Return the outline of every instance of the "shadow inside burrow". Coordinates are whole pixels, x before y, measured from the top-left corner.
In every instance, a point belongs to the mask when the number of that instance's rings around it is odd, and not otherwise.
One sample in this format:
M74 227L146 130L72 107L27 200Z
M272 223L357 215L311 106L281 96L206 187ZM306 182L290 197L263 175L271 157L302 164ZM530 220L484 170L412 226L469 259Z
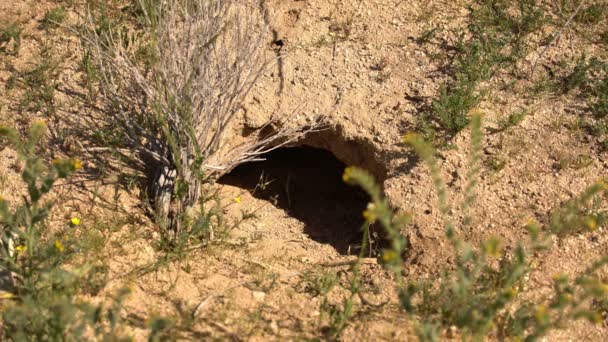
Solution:
M342 175L346 165L336 158L331 152L321 149L304 146L275 149L263 156L264 161L251 162L239 166L219 179L218 183L238 187L248 191L256 198L269 201L275 206L284 210L291 216L305 223L304 233L317 242L330 244L341 254L359 254L362 237L362 228L364 221L362 213L370 199L362 189L343 183Z

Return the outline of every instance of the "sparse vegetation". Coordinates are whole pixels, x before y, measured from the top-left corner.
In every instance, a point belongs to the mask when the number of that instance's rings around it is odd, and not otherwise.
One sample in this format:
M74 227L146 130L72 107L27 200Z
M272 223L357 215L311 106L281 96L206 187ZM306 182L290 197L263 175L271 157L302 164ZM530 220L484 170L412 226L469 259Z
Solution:
M20 103L20 107L22 111L29 111L34 112L43 111L46 117L55 113L55 101L56 81L59 64L47 55L40 63L31 69L24 72L16 78L17 85L25 91L24 95Z
M605 254L608 202L605 155L608 151L608 6L601 1L472 0L442 4L398 1L326 3L286 2L278 7L264 0L146 0L77 2L61 0L52 6L34 4L26 11L8 4L9 14L0 13L0 77L5 81L0 96L0 194L0 246L0 341L129 341L131 336L151 341L219 339L343 340L374 339L437 341L447 339L532 341L559 336L561 328L579 338L583 329L603 335L608 314L608 258ZM270 157L269 150L300 145L328 148L338 159L360 165L333 172L327 185L296 181L300 174L285 172L286 179L271 179L263 172L255 188L217 181L238 165ZM342 217L333 198L326 211L300 204L301 186L332 186L332 182L360 187L364 205ZM343 222L363 222L360 240L345 243L344 252L327 240L340 240L346 231L319 232L319 222L334 214ZM305 105L284 116L285 108L314 99L314 112ZM284 85L275 95L273 87L279 78ZM400 145L394 140L408 130ZM336 115L321 116L330 107ZM281 190L273 197L271 183ZM269 199L255 195L262 189Z
M378 220L386 230L393 244L391 249L385 250L382 257L387 268L395 274L400 303L404 310L420 317L421 324L418 328L418 337L424 341L439 341L440 331L455 325L464 338L478 340L491 336L498 339L511 338L534 340L561 326L563 322L576 319L586 319L594 323L602 322L602 313L588 303L590 299L599 302L605 301L608 294L605 284L598 278L597 271L608 263L608 257L603 257L573 279L560 273L554 276L553 294L537 300L523 299L520 295L525 289L524 278L533 270L532 263L534 255L551 248L551 236L556 235L560 237L579 232L597 229L598 213L588 213L586 209L590 201L608 192L608 185L604 182L599 182L555 212L546 228L532 221L525 227L529 234L530 243L518 245L513 251L503 250L503 242L497 238L490 238L479 246L472 245L461 238L459 232L464 232L471 221L468 210L475 201L475 189L479 175L479 156L481 149L481 117L477 114L472 117L471 128L471 146L468 179L463 205L464 215L461 228L453 221L446 188L431 145L412 133L405 137L405 142L412 147L429 168L437 194L439 211L443 217L445 234L454 251L455 269L446 269L442 278L406 284L402 281L402 266L403 243L394 227L395 223L404 221L402 217L395 216L378 193L379 188L366 172L358 169L346 169L345 181L362 187L372 195L373 201L364 215L374 222Z
M6 127L0 127L0 139L8 141L25 164L21 176L28 192L21 204L11 205L0 197L0 226L2 234L0 246L0 273L2 277L3 302L1 307L2 319L0 337L14 341L31 340L79 340L87 336L87 329L92 329L93 335L99 338L119 340L118 327L120 304L127 292L120 292L110 307L96 306L77 299L79 283L87 283L87 277L95 277L97 273L87 264L68 268L69 263L77 253L79 242L68 231L76 229L81 222L79 217L74 217L59 231L52 231L47 227L53 204L47 197L57 181L65 178L82 167L80 161L72 159L57 159L48 167L37 154L38 146L46 131L46 124L37 123L30 129L27 140L22 141L16 131Z
M12 48L10 52L11 54L16 55L19 51L21 43L21 35L22 29L17 23L13 23L4 27L0 27L0 52L5 53L7 52L10 45Z
M64 6L59 6L48 11L45 15L41 22L41 27L46 30L56 28L63 23L67 15L67 12Z
M441 86L439 93L425 113L421 116L418 125L421 131L424 131L427 138L434 136L428 130L439 130L448 138L462 130L470 121L469 114L483 99L483 89L479 86L481 82L488 81L498 72L514 67L517 61L526 55L527 48L526 37L540 29L545 21L544 8L535 1L521 0L514 2L499 0L479 0L469 7L470 24L466 30L454 33L458 38L453 47L454 53L452 57L454 62L450 65L450 79Z
M521 110L520 111L516 111L509 114L506 119L501 119L498 123L500 131L501 130L505 130L515 126L519 124L525 117L525 116L529 114L525 111Z
M163 239L169 244L173 244L197 232L190 230L189 222L198 222L194 208L200 205L206 225L217 221L217 216L209 222L201 195L209 181L238 164L255 159L271 145L277 143L283 144L301 136L308 128L286 127L284 118L274 118L265 127L272 124L277 128L276 133L254 139L229 152L218 153L225 142L225 133L240 107L244 98L265 69L267 63L261 49L262 40L266 30L261 14L250 4L240 4L234 1L188 2L172 1L161 3L144 1L139 3L138 20L146 25L148 32L141 37L107 25L103 14L99 19L90 11L83 39L87 52L100 75L100 86L105 96L107 116L98 121L90 117L89 124L95 122L102 131L110 125L116 132L123 148L130 148L135 152L126 158L143 162L146 169L154 169L154 174L148 174L148 192L155 218L162 227ZM191 34L199 38L191 39Z

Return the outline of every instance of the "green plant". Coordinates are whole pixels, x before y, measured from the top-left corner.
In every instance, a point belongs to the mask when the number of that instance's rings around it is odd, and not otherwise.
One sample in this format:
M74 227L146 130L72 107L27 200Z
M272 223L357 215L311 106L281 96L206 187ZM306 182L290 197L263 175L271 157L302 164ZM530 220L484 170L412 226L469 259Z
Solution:
M601 67L601 63L598 59L594 58L587 60L586 56L582 55L575 66L573 70L568 75L564 77L563 82L563 88L564 92L569 92L575 89L580 88L586 89L590 82L589 73L594 71Z
M581 10L579 12L574 19L577 23L586 24L590 25L597 24L605 18L608 13L608 5L601 3L593 3Z
M111 307L95 306L74 298L78 293L78 284L91 276L89 265L66 267L67 263L76 252L78 243L68 232L80 224L80 218L74 218L63 229L54 232L49 229L46 222L54 203L45 199L58 180L67 177L81 167L80 161L72 159L57 159L49 166L45 165L42 158L37 155L37 145L45 133L46 126L42 123L36 123L31 127L27 140L22 140L15 130L5 127L0 127L0 139L5 140L14 148L25 165L21 174L27 192L22 202L10 207L5 199L0 199L0 272L7 275L12 302L4 303L0 309L2 319L0 337L14 341L31 340L80 340L87 336L87 330L94 332L95 336L119 340L117 331L121 301L128 292L119 293Z
M21 38L22 28L17 25L15 22L5 27L0 27L0 52L7 52L8 45L12 40L12 54L18 54L21 43Z
M499 120L498 124L499 126L499 130L503 131L508 129L517 125L525 118L528 113L524 110L520 110L520 111L513 112L509 114L506 118Z
M600 33L599 36L599 41L601 44L608 45L608 30L605 31Z
M608 115L608 64L604 64L604 77L596 81L592 86L590 93L589 105L594 116L599 119L605 119Z
M587 129L592 135L599 137L606 136L606 121L608 117L608 63L597 58L587 59L584 54L578 61L573 70L564 78L563 83L564 93L578 88L580 95L586 99L589 112L594 116L591 120L581 117L583 127Z
M97 87L99 80L99 74L92 60L91 55L89 51L85 51L80 65L80 70L83 74L83 83L87 90L87 99L90 104L94 103L98 93L98 87Z
M438 206L444 220L445 234L454 251L454 268L446 269L440 278L406 284L401 280L402 266L403 239L395 227L395 222L403 222L402 218L395 216L391 209L383 204L386 200L379 198L379 187L365 171L349 168L345 174L346 181L363 187L379 205L375 206L365 215L373 221L379 221L393 241L392 247L383 253L382 259L395 276L401 305L404 309L420 318L421 322L418 328L418 336L423 340L435 341L439 339L441 327L457 327L464 338L479 340L492 336L499 339L512 338L534 340L563 325L570 320L585 319L595 322L602 320L597 308L589 304L591 299L595 301L605 300L608 295L608 286L600 281L596 272L608 262L608 257L602 258L573 279L561 274L555 275L552 294L544 298L533 300L519 295L524 287L524 276L532 271L531 256L550 249L551 235L563 236L585 230L597 229L598 214L589 214L586 209L590 200L599 199L598 195L608 192L608 184L599 182L555 212L546 227L542 228L538 223L530 222L526 227L530 236L530 243L518 245L510 252L503 248L503 242L497 238L490 238L479 246L475 246L460 238L456 231L464 231L471 221L469 210L475 200L475 188L480 171L479 166L481 146L481 118L478 113L471 117L471 153L464 200L462 206L464 217L461 227L457 228L450 215L452 211L447 198L447 191L431 145L415 134L408 134L404 139L428 166L438 197Z
M133 14L139 24L143 26L147 26L152 28L156 28L160 22L162 7L159 0L132 0Z
M64 6L60 6L50 10L46 12L44 17L41 21L41 27L45 30L47 30L58 27L65 19L67 15L67 12Z
M56 81L58 74L58 65L52 58L44 58L41 62L32 69L19 74L17 78L18 84L26 90L20 102L20 106L22 110L29 110L34 111L45 110L46 114L51 114L55 113L55 101L54 97L56 88Z
M451 78L441 86L438 97L432 101L431 105L419 119L417 126L425 131L425 136L430 137L429 130L439 129L449 139L469 124L469 112L477 106L483 98L483 91L479 88L480 83L491 79L498 71L505 70L515 65L518 60L525 56L527 49L525 38L540 29L546 21L543 7L535 1L529 0L508 1L504 0L477 0L469 7L469 24L466 30L455 32L458 39L453 47L454 53L451 66Z
M336 305L329 302L327 294L332 287L332 285L322 289L325 291L323 300L320 307L321 312L325 313L329 321L329 328L327 332L327 336L332 339L336 339L343 331L347 326L347 324L353 313L355 301L360 292L361 281L360 270L360 265L358 260L350 266L349 273L348 285L347 289L349 294L345 296L340 304ZM364 232L360 257L364 255L368 241L368 235L369 225L364 223L363 232Z
M478 105L481 99L476 93L475 82L463 80L451 85L444 85L441 87L440 94L437 98L433 100L432 105L433 114L435 115L440 126L451 136L457 133L469 124L469 113L474 107Z

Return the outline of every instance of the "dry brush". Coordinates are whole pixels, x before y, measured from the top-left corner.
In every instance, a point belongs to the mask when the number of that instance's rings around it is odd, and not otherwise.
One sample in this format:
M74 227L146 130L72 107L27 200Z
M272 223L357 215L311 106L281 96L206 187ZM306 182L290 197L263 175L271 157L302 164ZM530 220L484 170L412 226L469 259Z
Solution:
M243 142L228 148L228 142L234 135L229 128L237 116L245 98L273 61L266 58L264 49L268 30L261 9L255 1L217 0L176 0L160 1L140 0L140 24L148 29L142 31L126 27L113 27L89 11L81 36L86 52L97 69L103 104L103 114L85 115L77 119L83 127L107 130L111 126L114 144L126 152L127 158L148 170L148 194L156 216L164 232L173 239L181 233L184 215L199 201L203 183L227 172L238 164L255 160L268 151L301 138L308 132L319 127L317 118L308 125L294 125L287 115L271 118L268 123Z

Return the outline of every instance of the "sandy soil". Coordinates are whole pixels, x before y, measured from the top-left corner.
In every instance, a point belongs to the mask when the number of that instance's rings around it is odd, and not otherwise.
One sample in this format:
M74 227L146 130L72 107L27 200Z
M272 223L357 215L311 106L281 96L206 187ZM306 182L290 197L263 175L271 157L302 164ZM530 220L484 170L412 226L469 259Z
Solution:
M430 27L461 28L468 13L463 1L337 0L265 0L273 35L268 44L268 56L282 55L255 88L246 104L238 125L257 129L273 114L294 112L303 117L327 112L328 129L311 135L296 145L305 147L281 150L268 156L268 161L240 167L219 181L218 188L225 201L227 218L238 218L242 211L256 211L256 219L245 221L220 243L197 250L179 262L149 272L145 268L160 257L153 244L159 230L144 214L136 188L115 187L115 181L84 175L72 184L60 186L57 217L82 216L84 229L103 231L106 243L101 256L109 265L108 284L92 299L99 300L127 284L132 290L123 311L135 340L146 340L145 319L155 314L174 317L185 339L283 340L323 338L326 321L321 317L318 285L324 274L335 274L341 283L347 284L346 266L334 265L359 252L360 214L367 202L365 195L341 183L341 173L346 164L366 168L378 178L395 209L413 214L413 223L403 232L412 244L406 259L407 278L431 277L451 262L429 172L399 141L413 126L421 107L435 96L445 76L433 55L442 48L418 40ZM607 153L600 150L597 139L574 125L581 110L572 96L530 95L532 83L525 78L513 82L499 77L491 82L492 93L481 105L484 115L483 163L471 227L459 233L475 244L492 235L506 240L509 249L528 236L523 226L531 219L546 223L549 213L608 173ZM21 49L16 56L0 55L0 79L4 89L0 98L0 121L21 127L46 113L26 113L18 109L23 89L6 87L11 76L38 63L45 48L61 63L55 102L59 119L65 113L88 109L68 90L81 89L77 40L66 30L48 34L38 25L46 10L55 6L51 1L0 2L0 23L17 20L25 27ZM371 257L362 269L366 299L344 333L343 340L415 340L411 318L399 311L389 273ZM536 266L530 277L530 287L542 293L551 285L551 275L558 271L575 274L608 251L608 239L602 226L595 232L563 238ZM460 203L466 183L469 139L467 129L455 137L451 147L440 150L440 165L449 186L450 202ZM567 31L542 59L542 74L562 60L574 60L583 45L590 54L605 55L599 46L583 42ZM11 199L19 198L19 164L10 148L0 150L0 196ZM608 338L607 326L576 323L547 337L547 341L580 339L601 341ZM529 112L521 123L505 131L498 131L498 121L518 109ZM526 74L538 52L533 52L522 64L522 74ZM337 303L343 294L337 287L328 297ZM272 182L264 189L258 188L260 178ZM381 242L376 232L371 253ZM459 209L454 204L454 217L460 217Z

